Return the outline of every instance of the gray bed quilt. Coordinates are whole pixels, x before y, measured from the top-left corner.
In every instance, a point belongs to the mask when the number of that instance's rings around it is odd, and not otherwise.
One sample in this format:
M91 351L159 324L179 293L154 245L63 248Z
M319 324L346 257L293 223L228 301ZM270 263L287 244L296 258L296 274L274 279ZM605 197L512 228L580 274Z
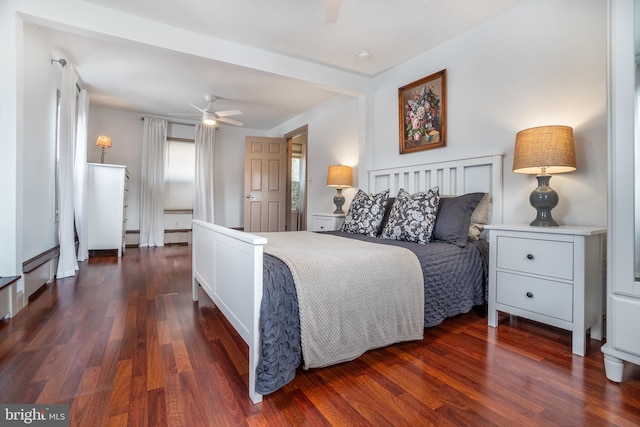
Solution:
M424 327L436 326L446 318L470 311L472 307L486 302L488 259L488 242L483 240L471 241L463 248L451 244L433 241L425 245L339 232L329 232L332 234L367 241L404 247L413 251L419 259L423 272L425 290L424 295ZM298 307L295 285L288 267L278 258L264 254L264 264L263 297L260 314L261 318L262 342L261 357L258 365L256 391L263 395L270 394L292 380L302 361Z

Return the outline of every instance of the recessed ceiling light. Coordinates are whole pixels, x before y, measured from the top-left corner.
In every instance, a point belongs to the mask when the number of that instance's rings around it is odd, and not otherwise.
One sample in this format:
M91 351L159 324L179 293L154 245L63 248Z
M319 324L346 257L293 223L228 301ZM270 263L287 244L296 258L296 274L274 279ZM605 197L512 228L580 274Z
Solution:
M358 58L362 60L367 59L371 56L369 50L365 49L357 52L357 54Z

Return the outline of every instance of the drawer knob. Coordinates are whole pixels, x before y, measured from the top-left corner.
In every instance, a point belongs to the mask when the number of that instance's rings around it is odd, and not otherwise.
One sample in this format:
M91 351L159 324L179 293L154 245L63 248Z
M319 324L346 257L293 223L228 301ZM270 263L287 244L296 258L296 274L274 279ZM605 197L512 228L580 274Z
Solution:
M527 254L526 258L529 260L533 260L534 259L534 255L532 254Z
M527 292L526 295L528 298L533 298L533 293L531 292Z

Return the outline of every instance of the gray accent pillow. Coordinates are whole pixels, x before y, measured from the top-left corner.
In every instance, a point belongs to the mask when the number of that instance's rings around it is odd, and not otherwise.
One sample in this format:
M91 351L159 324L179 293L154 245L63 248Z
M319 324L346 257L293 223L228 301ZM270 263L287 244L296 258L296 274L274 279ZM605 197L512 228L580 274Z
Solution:
M385 211L389 194L389 189L385 190L377 194L368 194L359 189L352 201L340 231L350 233L367 235L372 237L376 237Z
M450 243L462 247L466 246L468 241L469 229L472 214L485 193L469 193L464 195L451 197L441 196L437 216L432 235L433 239Z
M425 244L431 240L432 233L435 222L439 204L439 187L434 187L424 193L418 193L411 195L403 189L400 190L394 202L390 212L388 221L383 230L381 237L389 239L407 241Z

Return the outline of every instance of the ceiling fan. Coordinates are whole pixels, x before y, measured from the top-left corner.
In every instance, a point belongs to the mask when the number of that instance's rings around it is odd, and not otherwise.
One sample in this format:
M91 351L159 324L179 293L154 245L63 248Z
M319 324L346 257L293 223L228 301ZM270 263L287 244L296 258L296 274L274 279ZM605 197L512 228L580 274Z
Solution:
M213 108L213 104L217 98L215 95L207 95L204 96L207 103L206 108L201 108L193 104L189 103L189 105L202 113L202 122L206 125L213 125L218 124L218 122L230 124L236 126L244 126L242 122L228 118L230 116L239 115L243 113L239 110L215 111ZM170 114L173 115L200 115L198 114Z
M343 0L325 0L325 24L332 24L337 21L341 6Z

